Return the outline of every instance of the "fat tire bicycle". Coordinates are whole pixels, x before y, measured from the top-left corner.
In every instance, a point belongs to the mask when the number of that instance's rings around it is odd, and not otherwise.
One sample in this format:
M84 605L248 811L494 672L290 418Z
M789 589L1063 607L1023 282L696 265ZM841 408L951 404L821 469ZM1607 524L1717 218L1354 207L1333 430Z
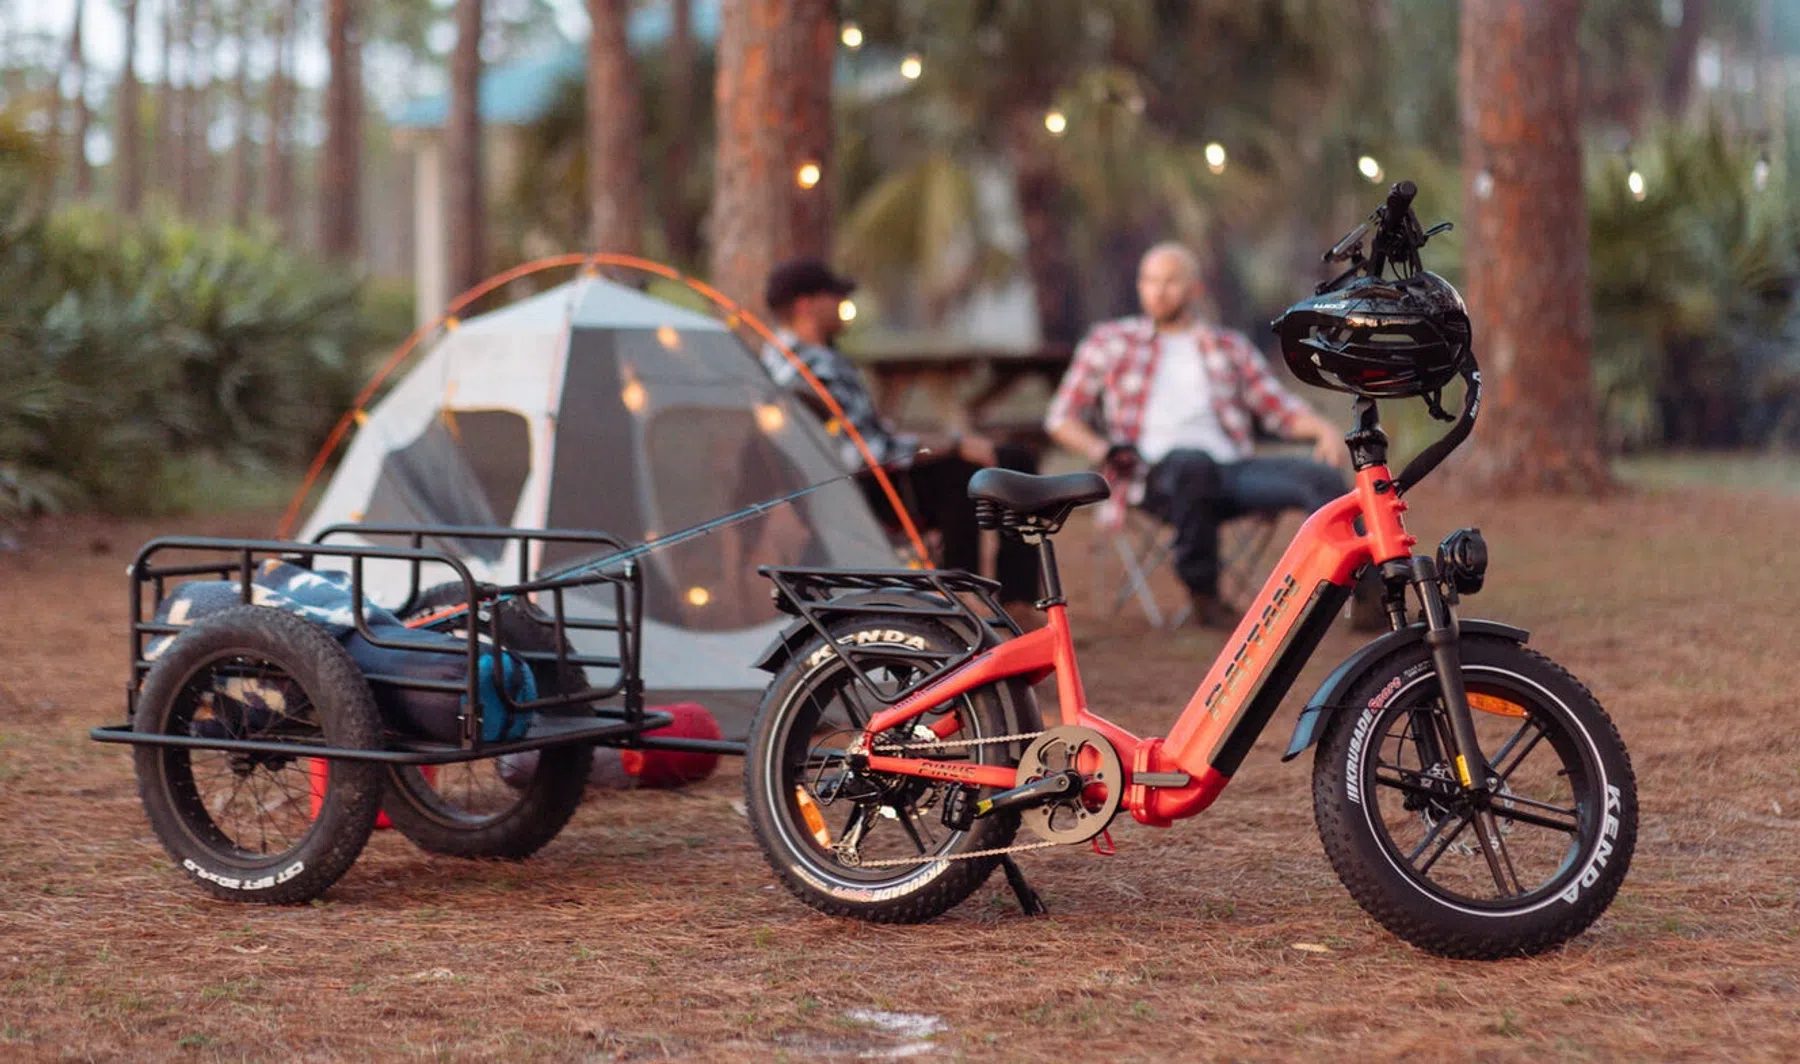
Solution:
M1037 547L1047 624L1023 634L997 603L997 584L963 572L767 568L778 606L796 618L758 664L773 675L752 728L743 778L749 822L775 875L800 901L828 914L894 924L930 920L962 902L1013 852L1102 841L1115 815L1162 827L1210 808L1261 734L1367 566L1381 575L1390 630L1346 658L1302 709L1284 761L1315 745L1312 792L1316 824L1332 867L1357 904L1396 936L1433 954L1485 959L1541 952L1582 933L1606 910L1628 871L1637 832L1637 793L1628 754L1604 708L1575 677L1530 647L1523 629L1457 615L1460 600L1483 586L1487 549L1478 529L1452 532L1433 555L1413 555L1403 496L1469 436L1480 411L1480 371L1468 352L1462 413L1453 419L1427 394L1432 411L1455 425L1393 476L1374 398L1359 390L1349 435L1355 486L1306 520L1166 737L1138 737L1091 711L1083 689L1052 540L1073 509L1108 497L1108 483L1095 473L1039 476L982 469L968 485L982 523ZM1410 210L1416 188L1402 181L1365 224L1326 254L1352 266L1320 294L1411 261L1429 237ZM1029 688L1054 676L1061 718L1045 729ZM1364 261L1360 242L1373 228L1375 256Z

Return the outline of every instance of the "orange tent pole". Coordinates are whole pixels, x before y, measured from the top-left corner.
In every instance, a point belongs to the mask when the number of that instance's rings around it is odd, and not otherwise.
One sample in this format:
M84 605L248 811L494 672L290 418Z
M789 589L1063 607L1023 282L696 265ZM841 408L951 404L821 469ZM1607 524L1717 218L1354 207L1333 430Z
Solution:
M929 568L929 555L919 531L886 470L877 461L862 434L846 419L843 409L793 351L753 314L719 291L668 266L641 257L609 253L570 253L533 260L492 276L458 295L437 319L418 328L399 345L356 396L351 409L339 419L312 460L279 525L276 538L287 538L320 474L353 425L366 416L366 406L387 379L425 339L446 326L453 326L461 310L498 288L529 275L553 269L580 266L589 273L605 265L628 268L681 283L730 315L730 319L748 325L755 334L779 351L813 390L823 405L844 428L882 490L918 557Z

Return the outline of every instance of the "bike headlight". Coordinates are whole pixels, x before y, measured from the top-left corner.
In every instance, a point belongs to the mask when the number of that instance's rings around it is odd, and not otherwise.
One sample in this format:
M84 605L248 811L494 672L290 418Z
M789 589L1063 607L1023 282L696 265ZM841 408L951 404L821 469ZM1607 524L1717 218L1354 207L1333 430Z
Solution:
M1488 552L1485 540L1477 528L1464 528L1451 533L1439 545L1437 556L1439 573L1460 594L1474 594L1482 589L1488 562Z

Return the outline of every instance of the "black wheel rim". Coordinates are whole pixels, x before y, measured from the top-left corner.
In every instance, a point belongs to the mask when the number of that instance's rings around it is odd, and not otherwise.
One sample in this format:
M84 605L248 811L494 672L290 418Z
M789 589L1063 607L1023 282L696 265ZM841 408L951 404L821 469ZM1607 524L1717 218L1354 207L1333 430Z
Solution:
M776 822L789 847L819 875L856 888L902 881L930 868L936 859L959 850L968 832L949 828L940 821L947 785L910 777L844 776L847 766L842 750L873 714L887 707L861 689L848 669L834 659L811 677L789 701L774 743L779 764L762 767L770 781ZM878 745L983 738L980 718L968 696L915 717L901 728L878 737ZM857 663L887 698L902 690L931 665L911 658L883 658L875 647L858 650ZM863 860L907 860L905 864L868 867L847 865L833 847L855 831L859 836L858 850ZM932 760L991 760L996 747L971 747L931 753ZM824 824L825 839L816 832L820 821L808 817L808 803ZM934 726L946 729L945 735L924 732Z
M315 759L296 756L236 753L216 750L168 748L161 751L162 779L184 827L195 840L222 860L257 867L298 852L317 828L312 805L325 797L328 768L320 761L320 779L313 780ZM167 734L236 740L317 742L323 739L315 708L283 665L261 653L228 649L204 661L187 675L170 701L162 730Z
M509 818L528 800L528 792L537 771L540 753L523 754L429 766L393 766L390 771L395 782L407 801L423 815L442 826L477 831Z
M1395 694L1369 729L1360 764L1361 804L1387 859L1412 885L1438 900L1475 913L1513 913L1551 903L1572 886L1600 840L1606 805L1603 773L1594 746L1565 706L1534 683L1501 670L1470 666L1467 685L1472 700L1522 710L1523 717L1479 710L1472 712L1491 775L1502 782L1489 807L1496 830L1489 835L1496 860L1490 862L1477 834L1480 810L1458 793L1446 753L1452 748L1447 716L1442 708L1434 675L1426 675Z

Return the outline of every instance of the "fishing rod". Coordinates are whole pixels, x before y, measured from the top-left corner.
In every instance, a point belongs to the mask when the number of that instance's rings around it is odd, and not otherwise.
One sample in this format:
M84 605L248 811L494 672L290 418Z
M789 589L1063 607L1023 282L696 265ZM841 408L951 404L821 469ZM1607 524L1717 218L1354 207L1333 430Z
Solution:
M538 576L534 583L563 580L597 573L646 554L701 537L761 515L833 485L855 478L876 467L868 466L768 499L753 503L739 510L643 542L600 558L576 564ZM464 604L445 609L408 622L408 627L424 627L459 615L469 608ZM904 457L879 464L883 471L933 454L929 449L921 448ZM515 596L503 595L490 600L499 603Z

